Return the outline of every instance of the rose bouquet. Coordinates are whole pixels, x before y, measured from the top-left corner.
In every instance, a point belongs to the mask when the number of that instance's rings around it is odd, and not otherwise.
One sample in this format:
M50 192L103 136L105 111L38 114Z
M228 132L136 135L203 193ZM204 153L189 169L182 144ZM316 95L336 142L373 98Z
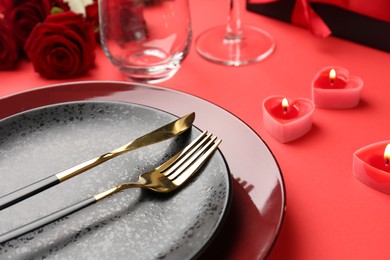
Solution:
M36 72L45 78L54 79L59 79L76 77L84 74L94 66L95 56L95 48L98 36L98 10L96 0L0 0L0 70L15 69L19 60L26 58L31 61Z

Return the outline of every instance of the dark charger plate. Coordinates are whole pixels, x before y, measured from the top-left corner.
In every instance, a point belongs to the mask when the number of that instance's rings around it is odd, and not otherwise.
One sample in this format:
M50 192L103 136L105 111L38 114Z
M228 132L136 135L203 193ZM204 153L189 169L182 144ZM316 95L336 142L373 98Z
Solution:
M85 81L59 84L31 90L0 98L0 119L30 109L53 104L74 101L116 101L144 105L165 111L180 116L196 111L195 125L202 129L209 130L223 139L220 149L229 165L232 178L233 199L225 224L219 226L221 229L206 250L201 250L200 259L263 259L268 255L277 239L284 219L286 204L286 194L283 176L271 151L265 143L257 133L237 117L220 107L200 98L178 91L162 87L129 82L115 81ZM130 254L124 258L132 259L137 257ZM9 173L7 178L13 175Z
M0 245L0 258L23 259L38 258L79 259L189 259L199 254L213 237L227 214L230 200L231 189L230 176L227 165L220 151L217 151L209 161L185 187L171 194L160 194L138 189L127 190L60 220ZM103 101L79 101L51 105L26 111L7 118L0 121L0 196L60 171L114 149L144 134L178 118L164 111L146 106L128 103ZM157 166L180 150L201 132L193 126L192 129L178 137L134 151L116 158L7 209L0 211L0 234L34 220L126 181L137 180L138 175Z

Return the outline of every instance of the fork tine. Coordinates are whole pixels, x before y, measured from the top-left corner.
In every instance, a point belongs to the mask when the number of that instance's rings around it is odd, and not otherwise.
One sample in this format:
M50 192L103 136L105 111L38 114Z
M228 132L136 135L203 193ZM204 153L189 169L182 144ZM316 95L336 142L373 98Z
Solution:
M177 171L179 174L173 180L171 176L168 177L175 185L180 186L197 171L207 160L213 153L217 148L222 141L221 139L214 140L216 139L216 137L211 140L200 150L193 156L184 164Z
M207 133L207 131L205 131L206 135L202 134L202 138L198 138L194 141L182 151L176 161L163 170L159 171L166 176L168 176L175 172L177 169L179 167L191 156L210 139L212 135L211 133Z
M202 152L206 149L215 141L217 137L215 136L211 136L211 134L207 135L212 137L210 138L205 139L200 143L192 149L181 159L176 162L175 165L166 172L161 172L172 181L174 179L186 169L192 162L194 160L201 155ZM206 140L208 142L205 144Z
M188 145L181 151L172 157L164 163L155 169L161 172L165 171L173 167L177 161L178 161L186 155L188 151L190 151L200 142L206 138L207 138L208 134L207 131L204 131L204 132Z

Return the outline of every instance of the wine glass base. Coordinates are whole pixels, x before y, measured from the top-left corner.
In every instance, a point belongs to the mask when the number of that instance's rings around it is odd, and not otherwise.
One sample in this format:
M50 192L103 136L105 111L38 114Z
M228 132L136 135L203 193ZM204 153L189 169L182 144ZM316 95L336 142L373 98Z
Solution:
M122 60L110 59L113 63L122 73L127 80L132 81L151 84L160 83L173 77L180 67L182 62L186 56L186 53L178 53L177 55L169 56L169 54L158 48L151 47L149 48L137 49L136 51L130 50L124 53Z
M178 70L173 71L169 71L171 72L164 75L159 76L155 76L145 75L147 76L130 74L122 71L123 77L124 75L125 80L129 81L134 82L149 84L155 84L164 82L170 79L174 76L177 71Z
M228 37L226 31L226 26L218 26L205 31L197 37L195 44L196 51L204 58L212 62L232 66L238 66L261 61L268 57L275 49L275 42L272 36L264 30L250 26L244 26L241 28L243 36L240 39Z

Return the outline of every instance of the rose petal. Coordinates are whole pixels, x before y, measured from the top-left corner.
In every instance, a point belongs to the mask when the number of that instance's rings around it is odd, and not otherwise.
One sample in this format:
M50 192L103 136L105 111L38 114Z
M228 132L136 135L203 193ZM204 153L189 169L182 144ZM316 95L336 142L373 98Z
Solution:
M44 22L35 27L25 45L25 50L33 64L36 71L46 78L65 78L74 77L85 73L94 65L95 55L94 51L96 44L93 27L91 23L85 21L82 17L71 12L64 12L64 13L48 16Z

